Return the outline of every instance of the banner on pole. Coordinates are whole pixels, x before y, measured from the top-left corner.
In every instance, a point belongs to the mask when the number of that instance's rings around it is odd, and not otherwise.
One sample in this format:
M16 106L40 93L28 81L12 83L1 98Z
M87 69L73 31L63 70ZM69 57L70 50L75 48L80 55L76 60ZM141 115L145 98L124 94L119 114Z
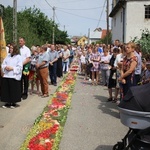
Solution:
M1 69L1 64L6 56L7 55L6 46L5 35L4 28L3 24L2 17L0 17L0 67Z

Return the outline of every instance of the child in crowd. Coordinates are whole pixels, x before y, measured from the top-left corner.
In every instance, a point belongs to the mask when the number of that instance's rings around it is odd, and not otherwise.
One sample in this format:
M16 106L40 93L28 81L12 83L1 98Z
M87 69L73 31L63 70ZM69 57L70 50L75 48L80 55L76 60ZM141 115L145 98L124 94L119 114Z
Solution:
M142 58L142 67L141 76L142 78L144 74L146 69L147 69L146 66L146 62L147 62L145 58Z
M37 47L33 46L31 48L32 53L31 58L30 71L29 76L29 80L31 84L31 88L30 95L31 93L31 96L34 91L34 86L35 84L37 89L36 94L40 95L38 94L40 94L39 89L39 79L37 75L36 64L39 56L38 53Z
M142 80L141 84L146 84L150 82L150 61L146 62L146 68L144 72L143 73Z
M85 58L86 52L82 52L81 57L80 55L81 67L81 74L85 74L86 62L86 56Z
M82 52L79 47L77 50L77 55L79 67L78 72L80 75L81 71L81 59L80 58L82 54Z

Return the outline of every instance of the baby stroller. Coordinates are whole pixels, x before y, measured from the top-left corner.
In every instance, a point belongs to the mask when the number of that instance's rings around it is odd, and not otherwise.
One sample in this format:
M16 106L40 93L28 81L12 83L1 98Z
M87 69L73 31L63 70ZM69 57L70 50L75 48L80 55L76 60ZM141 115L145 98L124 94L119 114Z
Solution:
M120 103L118 106L120 113L120 119L122 123L123 124L128 127L129 127L129 130L123 139L119 142L113 146L113 150L150 150L150 83L147 84L138 86L131 87L124 98Z

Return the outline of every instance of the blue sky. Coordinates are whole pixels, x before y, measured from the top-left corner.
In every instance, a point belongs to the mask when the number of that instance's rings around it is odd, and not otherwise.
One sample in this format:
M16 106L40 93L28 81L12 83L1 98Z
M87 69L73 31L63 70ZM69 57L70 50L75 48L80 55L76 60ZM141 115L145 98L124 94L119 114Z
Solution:
M53 12L51 6L56 8L55 13L55 22L60 25L59 26L60 29L63 30L67 31L68 35L72 36L76 35L80 36L84 35L88 36L88 30L90 29L91 31L98 27L101 27L102 29L106 29L106 0L17 0L17 10L19 11L25 9L25 7L32 7L34 6L38 8L50 18L52 19L53 17ZM9 6L7 5L13 6L13 0L1 0L4 6ZM110 11L111 9L111 0L110 1Z

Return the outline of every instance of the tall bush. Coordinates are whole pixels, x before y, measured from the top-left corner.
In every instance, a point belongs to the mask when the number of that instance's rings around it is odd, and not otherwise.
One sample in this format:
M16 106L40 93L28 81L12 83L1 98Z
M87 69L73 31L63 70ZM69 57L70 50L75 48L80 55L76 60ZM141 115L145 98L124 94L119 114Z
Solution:
M150 31L148 29L142 30L141 37L139 40L136 36L133 40L133 42L137 43L141 45L142 52L145 54L149 54L150 52Z

